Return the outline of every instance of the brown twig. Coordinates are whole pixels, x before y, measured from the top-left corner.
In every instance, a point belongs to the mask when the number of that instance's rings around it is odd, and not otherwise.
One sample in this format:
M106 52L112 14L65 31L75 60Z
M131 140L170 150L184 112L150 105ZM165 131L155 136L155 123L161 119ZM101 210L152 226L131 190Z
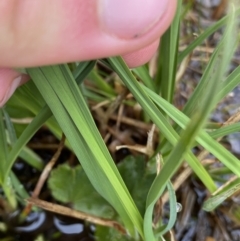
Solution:
M146 155L149 157L147 158L151 158L151 157L154 153L154 138L155 128L155 124L153 124L150 131L149 130L148 135L146 149ZM158 174L159 172L161 170L158 170Z
M126 231L124 227L119 223L115 221L101 218L91 215L66 207L56 204L48 202L35 198L29 198L25 201L27 201L28 205L34 205L45 210L56 213L66 216L73 217L75 218L84 220L98 225L110 227L114 228L123 234L126 234Z
M217 20L221 18L224 14L227 8L228 1L226 0L221 0L221 1L218 7L217 7L213 13L213 19Z
M155 228L157 224L162 215L162 208L163 206L162 197L160 197L155 204L154 209L153 225ZM156 156L156 162L157 174L158 176L161 170L161 157L159 153Z
M30 124L32 122L33 118L29 117L27 118L11 118L12 123L23 124Z
M38 150L41 149L46 149L44 150L49 149L47 150L57 149L59 145L60 144L45 144L39 143L37 144L33 143L29 143L27 146L32 149Z
M152 127L151 126L150 124L147 124L141 121L134 119L122 116L121 118L121 122L128 125L133 126L139 129L148 130ZM119 117L115 115L113 115L109 117L111 118L109 119L115 120L117 121Z
M37 198L39 195L43 186L51 171L53 167L57 161L60 155L62 150L64 147L65 139L66 139L64 134L62 134L62 137L57 150L51 159L45 167L41 174L41 175L33 192L31 196L33 197L31 198ZM31 210L32 206L31 204L28 204L23 211L23 214L27 216Z

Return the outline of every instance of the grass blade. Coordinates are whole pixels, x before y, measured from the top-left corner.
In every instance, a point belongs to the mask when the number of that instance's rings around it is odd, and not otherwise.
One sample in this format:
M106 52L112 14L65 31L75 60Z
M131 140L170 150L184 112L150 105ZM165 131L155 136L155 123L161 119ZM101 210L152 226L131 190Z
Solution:
M236 87L239 85L240 81L240 66L236 68L224 81L222 89L219 92L217 96L219 102L221 100Z
M203 205L203 210L207 211L208 212L212 211L224 201L229 197L235 193L235 192L239 191L240 187L240 184L238 179L237 181L238 183L221 192L221 193L214 196L205 201Z
M210 136L215 139L228 135L232 133L239 132L240 130L240 123L236 123L226 126L224 126L220 128L209 133Z
M160 227L156 232L156 237L159 237L163 235L170 230L171 230L175 223L177 218L177 203L175 191L170 181L167 183L167 187L169 194L170 211L170 215L169 219L168 224L163 227L164 228Z
M91 71L94 67L96 63L96 61L87 61L85 62L80 62L77 66L75 70L74 68L73 75L74 77L78 85L79 85L83 82L85 78Z
M133 69L133 72L141 79L145 86L146 86L150 89L154 91L156 91L156 87L154 83L154 82L149 74L148 70L146 66L147 65L144 65Z
M182 0L178 0L177 13L176 11L175 17L170 27L161 38L160 46L159 51L159 62L158 60L159 65L157 69L156 80L157 90L158 94L160 92L162 97L168 101L172 102L175 86L175 82L177 62L178 47L179 35L179 31L180 19L182 7Z
M7 141L6 133L5 128L3 117L3 111L4 110L0 109L0 183L3 183L4 181L5 174L7 161L8 150Z

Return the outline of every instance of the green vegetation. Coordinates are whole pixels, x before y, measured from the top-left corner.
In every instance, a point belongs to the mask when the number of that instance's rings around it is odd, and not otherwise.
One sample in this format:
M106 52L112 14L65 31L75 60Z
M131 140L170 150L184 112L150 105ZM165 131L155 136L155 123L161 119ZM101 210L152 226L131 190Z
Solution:
M166 240L165 236L174 226L177 216L177 202L172 178L178 171L185 160L191 170L213 196L203 203L203 210L212 211L230 196L239 190L240 174L240 162L233 154L219 143L219 139L239 130L240 123L231 123L227 126L208 128L210 114L221 100L235 88L240 82L240 67L229 73L229 67L233 55L239 43L238 28L240 9L235 6L230 6L229 14L207 29L182 51L178 53L179 43L179 27L184 16L185 11L183 3L179 1L178 12L172 25L162 38L157 67L157 71L153 78L149 74L148 65L130 70L119 56L103 60L78 63L26 69L32 81L19 88L0 113L0 183L6 200L11 210L15 210L19 204L25 205L25 200L30 196L13 172L12 167L19 157L34 168L41 171L44 167L42 159L26 145L44 124L59 140L63 131L67 139L65 144L67 148L74 152L80 162L78 166L73 168L68 164L59 165L52 171L48 180L48 186L54 198L62 204L70 204L73 209L101 218L111 220L124 227L124 232L112 228L97 226L95 235L102 240L141 240L145 241ZM158 146L151 155L146 152L148 158L147 163L143 157L130 156L116 165L96 125L89 108L90 102L99 103L106 102L108 106L117 101L118 95L113 84L115 80L121 87L125 86L135 99L123 99L124 105L131 107L137 103L141 106L143 119L155 124L160 134ZM195 48L203 43L205 39L221 27L224 33L213 53L195 90L181 111L174 106L173 99L175 91L177 70L186 57L190 55ZM222 163L218 179L210 167L203 164L201 157L194 155L192 148L200 147L213 155ZM161 215L153 225L153 218L156 214L156 204L165 192L168 193L170 210L168 223L163 222ZM221 171L225 169L226 174L236 177L233 181L225 184L223 190L218 190L217 182L221 175ZM101 66L115 73L109 82L104 81ZM11 122L13 118L18 119L28 117L33 119L28 125ZM159 175L155 166L158 154L160 154L162 161ZM115 112L109 109L109 113Z

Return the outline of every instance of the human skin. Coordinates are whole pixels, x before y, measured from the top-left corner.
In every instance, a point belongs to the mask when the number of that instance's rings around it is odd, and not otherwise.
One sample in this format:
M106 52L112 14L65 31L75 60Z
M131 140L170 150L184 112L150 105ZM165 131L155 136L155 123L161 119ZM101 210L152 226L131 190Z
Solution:
M22 75L12 69L19 67L28 67L55 64L67 62L80 61L120 55L122 56L130 67L134 67L143 64L149 60L157 49L160 37L169 26L173 18L176 7L176 0L83 0L1 0L0 5L0 106L3 106L18 86L26 82L30 78L26 75Z

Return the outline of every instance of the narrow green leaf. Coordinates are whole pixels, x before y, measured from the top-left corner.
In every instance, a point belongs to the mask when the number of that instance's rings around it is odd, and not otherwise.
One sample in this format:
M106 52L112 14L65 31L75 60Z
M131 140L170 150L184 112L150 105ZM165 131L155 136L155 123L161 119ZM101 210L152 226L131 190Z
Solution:
M224 80L222 89L219 92L217 96L217 97L219 101L221 100L236 87L240 84L240 66L238 67Z
M23 159L27 164L31 166L37 170L41 171L43 169L44 165L43 160L33 151L29 148L25 146L21 151L19 154L19 157Z
M0 183L3 183L4 181L5 174L7 161L8 149L7 144L7 140L5 128L3 117L3 111L4 110L0 109Z
M46 105L33 120L26 128L22 134L12 148L7 159L7 163L4 175L4 180L8 175L10 170L16 159L20 153L21 151L27 143L32 137L47 120L51 117L51 112L50 110Z
M172 182L168 182L167 185L167 189L169 193L170 212L170 215L168 223L162 227L159 228L155 233L156 233L156 237L159 237L163 235L167 232L172 229L176 221L177 217L177 203L175 191L171 183Z
M149 74L149 72L146 66L147 65L144 65L133 69L133 72L141 79L145 86L146 86L150 89L154 91L156 91L156 88L154 82Z
M78 63L77 67L75 68L77 69L74 69L73 73L72 73L78 85L79 85L83 82L85 78L91 71L94 67L96 63L96 61L85 61L87 62L82 62Z
M7 130L10 143L12 146L16 141L17 139L14 127L10 118L10 117L5 109L3 109L4 118L5 120L6 128Z
M227 189L221 192L221 193L214 196L210 198L205 201L202 208L206 211L208 212L212 211L224 201L229 197L233 195L235 192L239 191L240 187L240 183L238 179L238 183Z
M12 210L15 210L17 207L17 201L14 188L13 189L12 181L10 177L8 177L8 178L4 180L1 184L2 184L1 186L5 196L6 197L9 204Z
M101 90L105 93L107 93L111 95L111 96L115 96L116 93L115 92L111 86L95 71L97 70L95 70L91 71L88 75L89 79L93 80L95 85Z
M10 178L8 179L5 178L7 166L8 164L7 160L9 151L8 149L7 138L4 121L3 118L3 109L0 108L0 184L5 195L11 208L14 210L17 206L17 202L14 191L12 185L11 179Z
M240 123L238 123L240 122L236 123L226 126L224 126L218 129L208 133L211 137L215 139L226 136L227 135L238 132L240 131Z
M177 62L178 47L179 37L179 32L180 20L182 8L182 0L177 1L178 4L176 13L173 21L170 27L164 34L161 38L160 46L159 51L159 58L158 62L159 64L157 70L156 78L155 79L157 87L157 92L160 93L163 98L170 102L172 102L175 85L176 72Z
M25 205L26 204L25 199L26 199L30 196L29 195L25 189L23 185L18 179L15 174L11 171L9 175L15 192L19 195L21 199L20 200L21 203Z

